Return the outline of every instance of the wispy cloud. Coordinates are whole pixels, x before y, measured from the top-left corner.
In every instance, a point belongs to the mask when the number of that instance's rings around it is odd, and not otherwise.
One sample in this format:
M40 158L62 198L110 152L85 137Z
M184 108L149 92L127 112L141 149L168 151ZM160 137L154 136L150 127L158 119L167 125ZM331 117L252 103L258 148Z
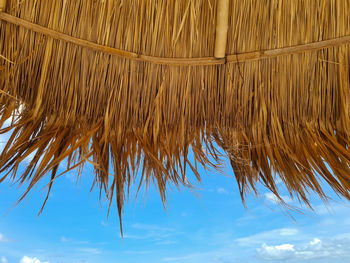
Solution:
M20 263L49 263L49 261L40 261L38 258L34 257L23 256L21 260L20 259Z
M12 124L13 118L14 117L11 117L6 120L1 128L5 128L10 126Z
M83 252L84 253L98 255L98 254L102 254L102 250L98 248L86 247L82 247L77 249L79 252Z
M156 225L136 223L131 225L131 230L130 228L129 233L125 233L123 237L126 239L140 239L138 240L147 239L152 239L156 241L157 241L168 238L172 236L181 234L183 233L175 230L176 229Z
M201 262L204 263L214 262L223 263L250 262L253 261L242 261L238 256L243 253L244 255L243 249L237 250L235 247L229 246L226 247L212 250L200 251L185 255L163 257L161 261L168 262L191 263Z
M192 255L188 255L179 257L166 257L161 260L169 262L172 261L182 261L194 258L194 256L195 258L197 254L190 254Z
M65 173L65 178L72 183L77 183L77 178L76 174L69 172L66 174Z
M142 235L132 234L123 234L123 238L126 239L140 239L140 240L149 238L149 236Z
M264 243L264 242L272 240L277 240L282 238L286 238L290 239L291 236L295 236L298 235L299 231L298 229L292 228L280 228L282 229L277 229L269 231L267 231L255 234L247 237L239 238L235 240L240 246L251 246Z
M108 226L108 222L106 221L101 221L101 225L104 226Z
M350 252L348 248L350 244L350 239L344 240L334 238L323 241L317 238L312 239L308 242L294 244L268 245L265 243L259 248L257 250L259 257L267 261L286 260L298 262L311 262L311 260L323 259L327 262L331 262L336 258L341 258L345 260L343 262L348 261L344 259L350 259Z
M336 214L344 214L349 212L350 210L350 206L347 204L341 203L343 204L337 203L333 203L330 205L320 204L314 207L315 212L317 215L326 216L332 215L333 216ZM345 220L349 218L344 218ZM349 222L350 222L350 221L346 221Z
M2 151L6 145L8 140L9 140L10 136L10 134L8 133L4 134L1 134L0 137L0 151Z
M229 193L225 188L221 187L217 188L217 193L225 195L229 195Z
M284 195L280 196L281 198L280 200L276 195L271 192L267 193L265 193L264 196L269 202L276 204L280 204L282 203L282 199L285 203L289 204L293 203L293 200L288 196Z
M0 243L10 242L10 240L4 236L4 235L0 233Z
M263 243L262 247L257 249L258 252L261 257L268 260L284 260L290 258L290 256L294 254L295 252L294 245L290 244L284 244L273 246L269 246L265 243Z
M60 242L65 243L70 243L74 244L79 245L89 244L91 242L84 240L76 240L76 239L64 236L63 235L60 239Z
M178 243L175 241L170 240L167 240L158 242L154 243L157 245L172 245Z
M135 223L131 225L132 228L141 230L150 231L170 232L172 232L175 230L172 228L170 228L156 225L148 224Z
M0 260L1 263L8 263L8 261L6 257L2 256Z
M144 255L149 254L155 252L151 250L127 250L122 252L126 254L137 255Z
M63 236L62 236L60 240L62 243L65 243L69 241L69 239Z

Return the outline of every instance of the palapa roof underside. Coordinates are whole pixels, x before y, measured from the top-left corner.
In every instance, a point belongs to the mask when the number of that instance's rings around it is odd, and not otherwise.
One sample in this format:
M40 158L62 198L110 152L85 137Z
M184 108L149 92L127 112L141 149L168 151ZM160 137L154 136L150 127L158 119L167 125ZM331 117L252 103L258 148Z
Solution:
M11 126L0 131L11 135L0 155L0 170L3 176L28 185L28 191L49 174L49 189L57 176L58 165L67 158L67 171L81 167L88 162L95 166L95 182L111 202L114 195L121 216L126 190L136 179L139 166L141 184L155 183L164 202L167 184L188 185L185 174L191 169L199 181L198 165L217 168L223 151L230 161L243 198L248 190L256 191L256 186L259 181L279 197L275 180L277 173L292 196L308 204L308 192L313 191L326 199L320 183L323 179L340 195L350 200L350 0L251 0L229 1L226 56L214 58L216 29L219 0L51 0L0 0L6 2L0 15L0 87L0 124L15 115ZM16 172L27 156L34 156L22 174Z

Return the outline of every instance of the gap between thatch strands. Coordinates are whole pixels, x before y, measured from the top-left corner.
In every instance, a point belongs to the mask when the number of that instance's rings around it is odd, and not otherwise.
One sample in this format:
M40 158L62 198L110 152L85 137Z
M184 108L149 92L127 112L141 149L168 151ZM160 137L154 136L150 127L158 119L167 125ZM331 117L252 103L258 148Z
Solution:
M0 93L10 97L11 98L12 98L17 101L19 102L23 102L22 101L18 99L14 96L10 94L9 93L4 91L0 89Z
M343 45L350 44L350 35L311 43L285 47L275 49L228 55L223 58L208 57L190 58L166 58L143 55L98 44L90 41L77 38L71 36L30 22L3 12L0 12L0 19L36 32L53 38L59 40L74 44L97 51L136 61L147 62L155 64L173 65L182 66L202 66L217 65L229 63L238 63L259 60L276 57L295 54L328 48Z

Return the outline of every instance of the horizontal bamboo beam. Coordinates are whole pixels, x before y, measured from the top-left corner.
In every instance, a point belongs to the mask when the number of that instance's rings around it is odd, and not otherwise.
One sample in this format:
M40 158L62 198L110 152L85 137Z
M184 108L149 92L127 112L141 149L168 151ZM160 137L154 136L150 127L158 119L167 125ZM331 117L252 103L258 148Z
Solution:
M218 59L214 57L181 58L169 58L148 56L101 45L90 41L77 38L71 36L39 25L8 14L0 11L0 20L25 28L52 38L70 43L96 51L127 59L155 64L181 66L202 66L219 65L227 63L238 63L266 59L289 55L298 54L333 47L350 44L350 35L340 37L316 42L291 46L268 50L257 51L235 54L227 55L226 58Z
M219 58L224 58L226 55L227 35L228 31L229 5L229 1L231 0L220 0L218 1L217 14L216 37L215 42L215 46L214 57Z

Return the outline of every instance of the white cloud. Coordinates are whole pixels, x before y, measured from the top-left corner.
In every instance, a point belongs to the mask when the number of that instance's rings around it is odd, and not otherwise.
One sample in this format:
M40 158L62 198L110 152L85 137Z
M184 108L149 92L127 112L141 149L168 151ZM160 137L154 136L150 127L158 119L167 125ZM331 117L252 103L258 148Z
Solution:
M282 229L277 229L269 231L263 232L253 235L247 237L235 239L237 243L238 241L238 245L242 246L246 246L259 245L263 243L265 243L269 241L273 241L277 239L281 239L286 238L290 239L290 238L298 235L299 231L298 229L292 228L280 228Z
M23 256L23 258L21 259L19 263L50 263L47 261L40 261L38 258L34 257L32 258L27 256Z
M149 237L147 236L140 235L124 234L123 232L123 238L126 239L138 239L143 240L141 239L146 239ZM121 234L120 237L122 237Z
M281 204L282 202L274 193L270 192L269 193L265 193L264 195L267 200L272 203L277 204ZM285 195L282 195L280 196L282 200L286 203L289 203L287 204L293 203L293 201L290 197Z
M291 255L295 252L294 245L290 244L285 244L273 246L269 246L265 243L264 243L261 248L257 249L258 252L261 257L265 259L272 260L282 260L290 258Z
M10 131L8 132L0 135L0 150L1 152L4 148L11 135L12 131ZM6 128L10 126L13 120L13 117L11 117L6 120L1 128Z
M283 228L278 230L280 236L293 236L298 234L299 232L299 230L294 228Z
M183 234L183 233L171 228L160 226L148 224L142 224L136 223L131 225L132 231L132 233L128 234L126 233L122 236L126 239L149 239L160 240L167 239L172 236L175 235Z
M102 253L101 249L97 248L83 247L85 248L79 248L78 250L81 252L91 254L97 255L98 254L102 254Z
M172 245L178 243L176 241L168 240L164 240L166 241L161 241L154 244L158 245Z
M135 229L150 231L170 232L173 232L174 230L175 229L160 226L156 225L146 224L135 223L130 226Z
M197 262L219 262L223 263L244 262L263 262L282 263L286 262L293 263L317 263L350 262L350 238L343 236L334 238L316 237L311 237L298 230L293 230L293 228L282 228L255 235L250 237L253 245L241 247L234 242L226 242L224 246L213 250L207 250L203 251L194 250L192 254L182 254L170 253L167 257L163 257L161 261L168 262L190 263ZM259 242L265 238L270 241L262 242L256 245L254 238L256 238Z
M12 131L10 131L8 132L0 135L0 151L2 151L5 147L9 140L12 133ZM37 150L35 150L26 157L23 161L24 164L27 165L30 163L35 156Z
M65 176L65 178L67 178L70 182L75 183L77 183L77 178L76 174L68 172Z
M12 122L13 118L9 118L4 122L3 127L3 128L8 127L12 124Z
M34 158L36 154L37 150L35 150L27 156L24 160L24 163L27 165L31 164L30 163ZM41 161L41 160L42 159L38 160Z
M281 184L283 183L282 179L280 177L276 177L275 181L276 185Z
M348 214L349 210L350 212L350 207L348 203L337 203L335 202L331 204L327 204L325 203L314 206L315 213L318 215L323 216L330 216L334 217L335 215ZM348 216L347 218L344 218L342 224L350 224L350 220ZM345 223L344 221L345 219Z
M108 226L108 222L106 221L101 221L101 225L104 226Z
M335 237L335 239L340 240L345 240L343 239L348 240L350 240L350 233L344 233L340 234L337 234Z
M0 260L1 263L8 263L8 261L6 257L2 256Z
M1 151L5 148L6 144L10 137L11 136L7 133L8 134L1 134L0 137L0 149Z
M294 251L294 245L288 244L282 244L284 245L275 246L274 248L281 251Z
M321 240L317 238L314 238L314 240L310 241L310 245L314 246L317 245L321 244Z
M312 251L296 251L295 254L296 257L301 259L302 260L308 260L316 257L314 252Z
M263 243L260 248L257 248L257 252L259 256L263 259L267 261L274 261L279 260L284 261L286 260L296 262L316 262L319 260L326 260L324 262L335 262L336 259L344 259L343 263L349 259L350 259L349 247L350 243L350 239L339 239L335 238L322 241L318 238L314 238L314 239L308 242L293 244L269 245Z
M3 124L4 125L0 128L6 128L10 126L11 126L11 125L14 120L13 116L11 117L6 120L5 121Z
M165 261L182 261L194 258L197 255L195 254L191 255L189 255L177 257L166 257L161 260Z
M65 243L69 241L69 239L63 236L62 236L60 240L62 243Z
M122 252L126 254L137 255L144 255L149 254L155 251L149 250L126 250Z
M217 192L220 194L228 195L229 193L225 188L219 187L221 188L217 188Z
M4 235L0 233L0 243L8 242L9 241Z

